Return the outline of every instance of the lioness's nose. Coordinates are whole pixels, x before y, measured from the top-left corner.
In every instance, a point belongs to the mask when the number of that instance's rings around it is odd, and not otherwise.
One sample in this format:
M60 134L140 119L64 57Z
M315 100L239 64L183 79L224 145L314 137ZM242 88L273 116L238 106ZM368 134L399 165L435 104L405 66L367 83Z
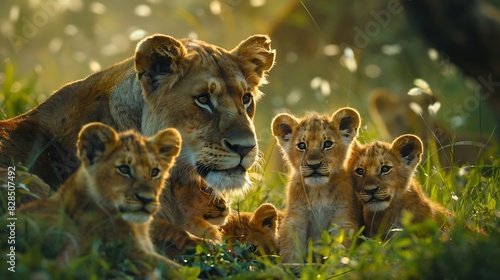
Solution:
M235 152L239 154L241 158L245 157L250 151L254 149L255 145L247 146L236 144L232 145L229 141L225 140L224 139L224 143L228 149Z

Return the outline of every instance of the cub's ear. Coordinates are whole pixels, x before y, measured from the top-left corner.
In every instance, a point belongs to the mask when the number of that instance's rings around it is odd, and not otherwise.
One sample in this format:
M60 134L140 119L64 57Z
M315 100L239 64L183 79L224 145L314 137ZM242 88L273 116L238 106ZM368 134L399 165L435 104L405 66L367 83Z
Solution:
M274 231L277 227L277 221L278 215L277 210L273 205L268 203L265 203L258 207L258 208L253 214L251 222L260 226L263 228L268 228Z
M265 73L273 67L275 59L275 50L271 49L271 39L266 35L254 35L249 37L232 50L231 49L231 54L233 54L244 73L247 80L252 86L258 86L267 83L265 76Z
M361 120L359 113L355 110L351 108L345 107L347 108L342 108L338 110L333 114L332 119L332 124L342 133L343 141L345 145L349 145L354 139L357 135Z
M182 59L186 56L187 52L186 49L181 42L172 37L164 35L157 34L148 37L139 42L137 45L135 53L135 67L138 79L140 82L147 95L155 91L159 85L159 77L168 75L168 79L164 78L161 79L161 83L166 85L167 88L171 88L176 81L183 75Z
M423 146L422 142L419 137L411 134L406 134L399 137L393 141L391 145L391 149L396 155L401 157L408 166L415 166L421 161L421 157L423 152Z
M180 133L176 129L172 128L168 128L158 132L157 134L153 136L148 139L148 143L152 150L153 150L154 154L171 164L179 154L180 152L182 142Z
M298 120L291 115L284 113L275 117L272 122L272 131L274 136L278 139L278 143L282 148L287 149L290 142L291 136L298 124Z
M109 148L109 146L115 144L119 139L119 137L115 130L109 126L101 123L89 123L82 128L78 136L77 147L77 152L78 156L84 165L91 166L101 158Z

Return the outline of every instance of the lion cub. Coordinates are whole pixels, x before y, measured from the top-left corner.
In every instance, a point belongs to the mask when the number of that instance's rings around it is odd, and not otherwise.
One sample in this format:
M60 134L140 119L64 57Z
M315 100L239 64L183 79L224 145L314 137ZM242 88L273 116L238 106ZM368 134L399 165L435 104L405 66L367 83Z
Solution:
M50 222L59 221L63 231L71 233L79 244L75 250L63 245L62 249L68 251L78 251L75 255L88 252L96 241L100 242L103 256L107 260L111 261L118 256L123 256L134 264L139 274L143 275L151 272L158 265L166 266L168 277L174 276L180 265L156 253L148 234L150 220L159 207L159 198L170 170L180 150L181 144L180 134L174 129L165 129L149 139L131 131L118 134L109 126L98 123L92 123L84 126L78 136L77 148L78 156L82 163L75 173L63 184L53 196L28 203L18 210L19 216L31 222L18 225L27 225L18 232L18 237L24 236L29 237L40 228L45 236L49 236L55 225ZM114 252L112 256L105 253L108 244L117 244L113 252L120 249L121 253ZM45 243L47 239L41 239Z
M164 201L178 201L178 207L170 207L170 211L175 211L166 216L176 216L175 227L163 216L165 208L159 211L155 216L151 224L151 238L158 251L172 258L178 256L185 249L189 247L194 247L198 244L204 243L209 244L218 244L222 243L222 236L219 227L226 223L227 218L230 213L230 209L225 196L221 194L217 194L201 180L195 180L188 182L185 180L171 180L172 182L169 188L164 191L163 196Z
M432 219L440 226L445 225L451 214L449 210L425 196L419 183L412 177L423 153L423 143L416 135L407 134L399 137L391 143L376 141L367 145L355 144L348 165L354 180L354 188L364 207L365 235L370 238L381 233L384 238L391 238L390 229L401 227L401 221L404 211L412 213L412 223L420 223L427 219Z
M286 206L283 219L279 231L279 245L283 263L302 261L305 256L308 239L319 240L322 231L331 229L335 224L344 229L345 235L356 234L360 226L361 216L361 207L352 187L352 178L345 170L344 165L352 142L356 136L360 121L360 116L356 110L349 108L342 108L334 113L331 117L312 113L300 119L288 114L277 115L272 123L273 134L277 139L289 168L289 180L286 196ZM349 246L351 241L346 237L344 245Z
M227 222L221 227L221 231L224 237L227 237L227 242L233 245L236 241L243 242L250 242L255 252L262 255L262 254L269 255L278 253L278 226L279 214L277 209L271 203L264 203L257 208L254 212L239 212L233 213L228 217Z

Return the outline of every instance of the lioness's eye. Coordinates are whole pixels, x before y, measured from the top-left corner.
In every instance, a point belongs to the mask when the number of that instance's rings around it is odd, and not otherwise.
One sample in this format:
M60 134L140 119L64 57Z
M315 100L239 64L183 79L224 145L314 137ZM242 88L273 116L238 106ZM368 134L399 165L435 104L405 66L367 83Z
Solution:
M202 94L196 97L196 101L204 105L205 105L209 104L210 100L210 96L207 94Z
M245 94L244 96L243 94L242 101L243 105L247 106L251 104L252 100L252 95L250 94Z
M360 176L364 175L364 169L362 168L357 168L355 171L357 175L361 175Z
M131 171L129 166L127 165L121 165L116 167L119 173L128 177L131 175Z
M301 151L304 151L306 148L306 143L302 142L301 142L297 144L297 148Z
M392 167L388 166L385 165L381 167L381 174L389 172L391 169L391 168Z
M323 144L323 148L326 149L331 148L333 144L333 142L328 140L326 140Z
M161 171L157 168L153 168L151 171L151 177L155 179L159 176L160 172Z

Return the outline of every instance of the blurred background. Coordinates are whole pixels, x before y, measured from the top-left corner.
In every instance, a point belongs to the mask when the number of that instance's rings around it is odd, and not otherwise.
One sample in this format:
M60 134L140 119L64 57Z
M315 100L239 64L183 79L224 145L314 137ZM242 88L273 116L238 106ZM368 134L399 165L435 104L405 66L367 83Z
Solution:
M368 112L368 96L371 91L380 87L388 88L403 97L415 86L415 79L426 81L441 104L436 116L444 126L454 133L482 133L490 136L496 125L486 101L469 103L479 85L447 61L447 57L431 47L409 23L405 10L399 1L384 1L338 0L334 1L260 0L208 0L204 1L184 0L112 1L56 0L3 0L0 4L0 89L1 119L22 113L44 100L54 91L66 83L79 79L133 55L136 43L146 36L156 33L167 34L178 38L187 37L200 39L230 50L247 37L256 33L270 34L272 47L277 50L276 64L269 74L270 83L261 88L265 95L258 105L255 122L260 145L267 163L262 166L267 180L282 180L282 163L276 155L277 148L270 129L271 120L277 113L284 112L301 115L310 110L332 114L338 107L353 106L361 113L363 120L361 135L364 141L382 137ZM468 105L465 113L457 113L456 106ZM256 178L263 185L271 183Z

